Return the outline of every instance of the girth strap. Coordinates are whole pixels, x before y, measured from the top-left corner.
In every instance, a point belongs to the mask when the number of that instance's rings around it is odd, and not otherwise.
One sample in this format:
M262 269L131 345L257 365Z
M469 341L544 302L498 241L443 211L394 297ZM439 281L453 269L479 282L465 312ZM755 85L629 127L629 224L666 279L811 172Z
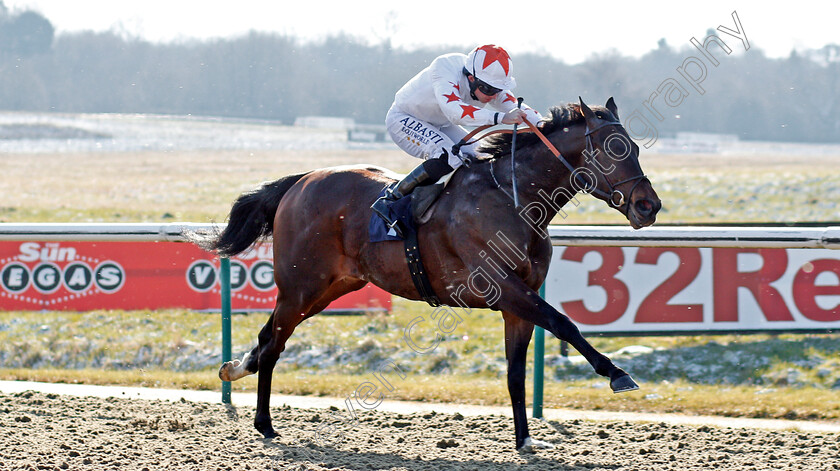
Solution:
M442 303L435 293L431 285L420 255L417 231L414 227L405 227L405 236L404 243L406 260L408 265L410 276L421 298L433 307L438 307Z

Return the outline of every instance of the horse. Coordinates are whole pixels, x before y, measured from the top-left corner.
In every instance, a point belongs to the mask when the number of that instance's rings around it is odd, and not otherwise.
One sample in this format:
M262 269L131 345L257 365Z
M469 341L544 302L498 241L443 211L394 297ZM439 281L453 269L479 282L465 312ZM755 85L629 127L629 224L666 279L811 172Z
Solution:
M599 375L609 378L614 393L638 389L631 376L588 343L572 321L541 298L537 292L547 275L553 245L545 232L550 221L566 203L582 192L592 194L623 214L635 229L653 224L662 203L638 163L639 150L620 122L616 104L611 97L604 106L589 107L582 101L552 108L539 127L547 143L556 147L556 152L540 141L536 132L492 136L479 150L496 158L479 161L456 171L418 229L418 242L430 283L443 306L500 310L504 323L508 388L513 410L516 450L532 450L552 445L530 438L527 422L525 395L526 355L535 324L575 347ZM223 363L218 374L224 382L258 373L255 427L266 439L278 436L271 423L269 404L273 368L298 324L322 311L332 300L371 283L394 295L413 300L421 299L407 268L402 241L369 242L370 207L384 188L398 176L380 167L360 165L323 168L280 178L239 196L233 204L225 230L196 238L200 245L228 257L241 253L263 238L273 237L274 279L278 290L275 307L258 336L258 344L240 360ZM511 253L492 260L487 243L502 236ZM515 207L510 188L515 171L520 207ZM516 156L511 166L511 149Z

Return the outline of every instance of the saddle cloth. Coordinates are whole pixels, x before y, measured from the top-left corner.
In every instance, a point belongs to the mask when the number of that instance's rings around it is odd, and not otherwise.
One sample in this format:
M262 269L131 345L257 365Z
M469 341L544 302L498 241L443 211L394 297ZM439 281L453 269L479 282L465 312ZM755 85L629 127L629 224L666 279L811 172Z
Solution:
M369 223L369 239L372 243L384 241L398 241L403 240L394 230L387 227L384 220L378 216L375 212L371 211L371 215ZM394 202L389 206L390 216L395 220L399 220L403 227L409 230L415 230L411 207L412 199L409 195ZM396 185L396 182L383 188L378 197L384 196L387 190Z

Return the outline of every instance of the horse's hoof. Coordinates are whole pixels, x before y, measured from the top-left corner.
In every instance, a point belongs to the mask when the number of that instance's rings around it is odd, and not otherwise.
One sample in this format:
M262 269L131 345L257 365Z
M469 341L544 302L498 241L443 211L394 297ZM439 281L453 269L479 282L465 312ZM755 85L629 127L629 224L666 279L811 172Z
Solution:
M272 439L278 436L277 432L273 428L270 423L268 424L255 424L255 428L267 439Z
M615 379L610 382L610 386L614 393L619 393L632 391L640 389L639 388L638 384L631 378L629 374L625 374Z
M522 446L518 448L518 451L524 453L533 453L540 449L552 449L556 447L552 444L544 441L532 439L531 437L527 437L524 441Z
M230 369L237 367L240 363L239 359L238 360L230 361L225 363L220 367L219 374L219 378L223 381L231 381Z

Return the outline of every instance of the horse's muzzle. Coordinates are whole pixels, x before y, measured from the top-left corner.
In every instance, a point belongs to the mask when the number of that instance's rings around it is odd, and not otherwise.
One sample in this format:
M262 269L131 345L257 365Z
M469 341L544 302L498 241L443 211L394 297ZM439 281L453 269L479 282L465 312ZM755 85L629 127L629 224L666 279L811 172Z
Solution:
M661 201L655 195L652 197L640 197L635 199L628 205L627 216L629 222L634 229L650 226L655 222L657 213L661 208Z

